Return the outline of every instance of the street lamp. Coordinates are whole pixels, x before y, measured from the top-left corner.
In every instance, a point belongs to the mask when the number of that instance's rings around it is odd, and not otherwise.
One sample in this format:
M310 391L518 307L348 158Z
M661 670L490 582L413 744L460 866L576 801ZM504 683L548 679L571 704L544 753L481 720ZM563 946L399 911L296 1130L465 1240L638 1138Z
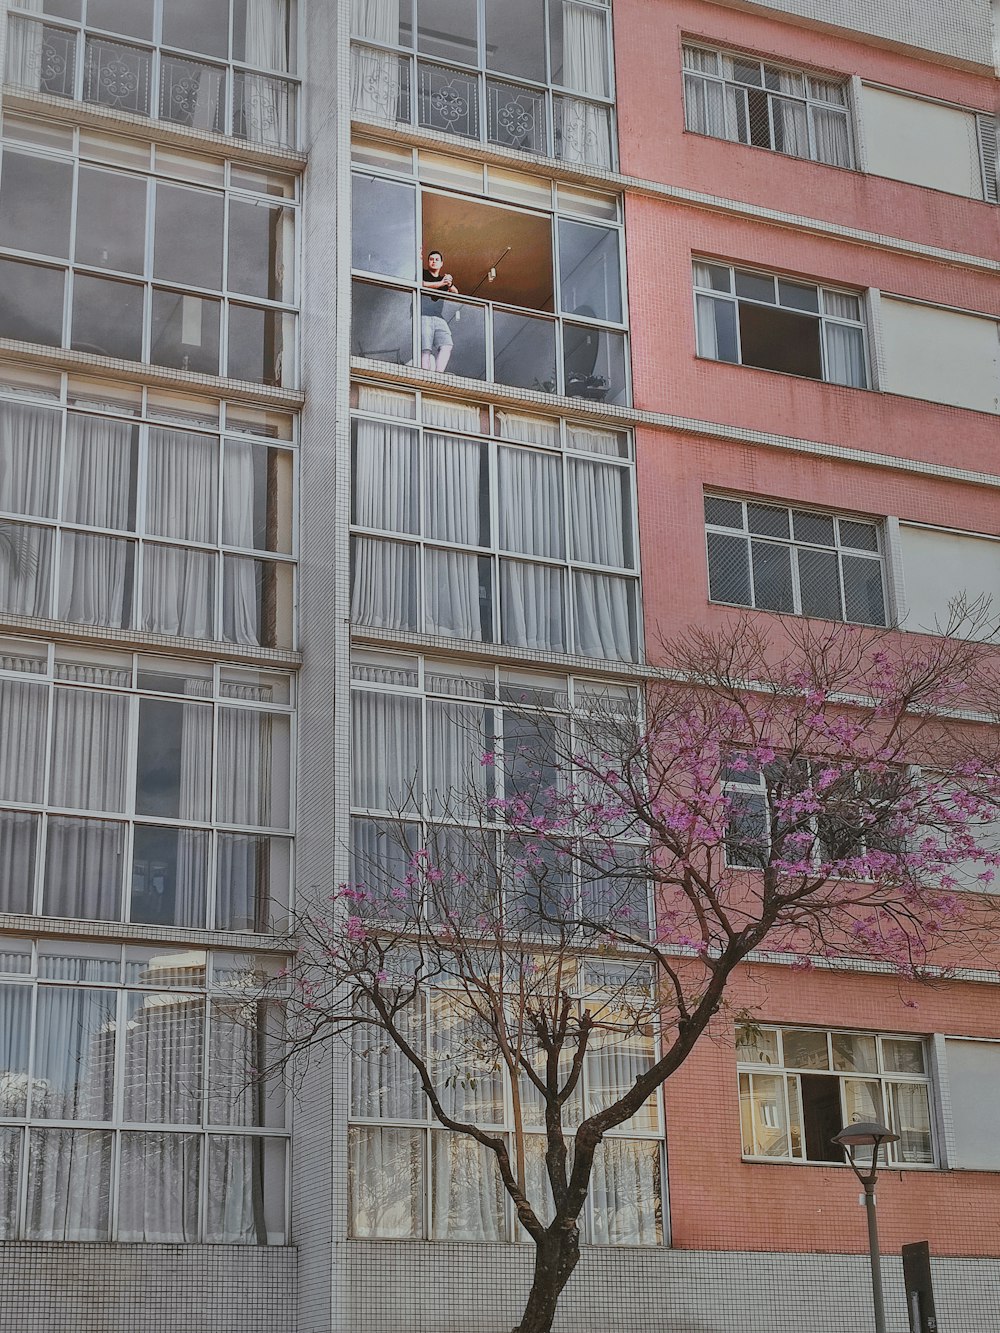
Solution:
M867 1220L876 1333L886 1333L885 1312L881 1278L879 1245L875 1207L875 1183L877 1178L879 1149L881 1144L898 1141L899 1136L877 1121L863 1121L846 1126L831 1141L846 1149L849 1163L863 1186ZM855 1159L855 1148L862 1147L873 1147L870 1169L866 1174L862 1174Z

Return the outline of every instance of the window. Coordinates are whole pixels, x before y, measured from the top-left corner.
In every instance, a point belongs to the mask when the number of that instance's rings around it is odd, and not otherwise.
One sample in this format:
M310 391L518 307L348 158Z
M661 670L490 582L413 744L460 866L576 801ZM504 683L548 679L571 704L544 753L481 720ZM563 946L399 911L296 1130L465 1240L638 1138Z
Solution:
M685 118L687 130L837 166L852 169L854 160L846 81L817 76L743 55L722 52L688 44L683 47Z
M557 186L537 178L465 164L456 159L421 152L418 159L419 181L390 178L388 171L413 175L410 156L376 162L366 145L356 143L353 185L353 265L352 355L593 401L626 404L629 394L620 203L615 196ZM437 301L420 289L419 255L439 251L459 293ZM465 194L441 188L457 185Z
M871 520L718 495L704 496L710 596L711 601L772 611L868 625L887 625L883 543L880 523Z
M177 125L231 135L262 147L295 147L296 140L297 84L286 76L295 69L295 0L206 0L202 3L148 0L13 0L8 26L7 81L13 85L49 95L72 98L122 112L154 117Z
M18 366L0 364L0 437L4 461L0 473L0 611L90 625L260 646L293 647L295 452L289 447L295 423L289 414L124 385L49 374L38 384L25 384Z
M0 335L104 356L266 384L287 385L295 383L296 183L293 177L46 122L5 116L3 156L0 165Z
M386 629L420 630L448 637L635 662L640 654L637 566L630 443L624 433L495 412L492 438L478 408L423 397L418 408L413 396L362 384L353 426L353 513L352 617L356 622Z
M766 369L863 389L868 385L867 362L860 295L759 272L697 260L694 265L694 277L698 355L711 359Z
M465 883L468 891L456 895L455 911L502 896L508 919L520 931L586 930L588 922L602 927L613 917L624 929L646 933L650 919L643 844L623 836L611 844L580 839L578 855L546 847L540 837L529 845L504 831L504 815L491 802L519 796L534 813L551 810L550 791L566 788L569 780L564 756L588 745L587 712L612 708L634 716L638 698L630 687L548 675L498 670L407 655L355 651L352 666L352 883L372 886L381 902L406 883L408 857L419 848L430 848L436 865L446 868L454 885ZM437 892L425 903L407 903L406 912L432 916L443 908ZM508 878L501 891L494 882L497 870ZM583 794L588 780L581 772L577 781Z
M926 1166L935 1164L925 1043L920 1037L820 1030L808 1028L743 1025L736 1032L743 1157L820 1163L845 1161L844 1150L831 1141L841 1128L854 1122L875 1120L889 1125L901 1138L883 1149L892 1166ZM861 1159L872 1150L857 1149L857 1157Z
M351 1235L358 1237L492 1242L525 1240L496 1171L493 1154L467 1138L436 1128L413 1068L381 1032L358 1027L351 1067L351 1114L349 1175ZM627 1122L608 1133L595 1160L590 1198L581 1221L584 1240L595 1244L652 1245L662 1244L662 1132L659 1100L655 1095ZM444 989L427 992L423 1007L414 1013L413 1045L424 1051L446 1109L505 1135L513 1157L513 1116L507 1071L473 1064L474 1056L464 1056L457 1073L454 1050L473 1045L475 1034L453 998ZM567 1111L567 1120L594 1113L624 1093L655 1058L654 1038L640 1033L628 1039L595 1044L586 1056L581 1087ZM528 1195L537 1203L545 1194L543 1112L526 1085L523 1094ZM592 978L580 979L580 1004Z
M291 680L286 674L168 658L92 651L5 638L0 651L0 911L53 918L262 932L285 927L291 869Z
M271 1078L252 1095L247 1090L248 1073L279 1054L282 1029L280 1009L254 999L254 990L277 972L281 959L178 949L86 944L72 940L31 943L11 938L0 943L0 1231L3 1240L261 1244L286 1243L286 1103L280 1080Z
M361 0L353 6L352 110L355 117L412 123L450 135L553 156L572 163L608 168L614 164L614 141L610 15L607 0L486 0L482 6L453 4L446 0L413 0L412 5L394 0Z
M810 760L777 758L763 770L734 755L723 775L723 790L729 802L729 818L726 833L725 851L727 866L762 870L770 860L773 812L790 840L777 855L797 861L806 858L819 870L825 862L829 875L865 875L854 860L876 850L899 855L904 839L892 830L894 808L904 781L897 772L876 776L858 772L853 765L842 765L836 778L826 780L819 812L803 822L799 816L784 817L783 804L813 787L817 764ZM826 761L820 766L829 771L830 765Z

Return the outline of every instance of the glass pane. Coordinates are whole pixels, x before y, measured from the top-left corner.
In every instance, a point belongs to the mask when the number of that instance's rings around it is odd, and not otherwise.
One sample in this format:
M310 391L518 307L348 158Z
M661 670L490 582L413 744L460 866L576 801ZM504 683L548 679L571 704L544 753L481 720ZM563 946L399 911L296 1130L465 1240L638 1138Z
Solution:
M209 833L196 830L140 825L135 827L131 879L130 920L134 922L202 928L206 925Z
M32 1131L29 1138L28 1191L25 1237L30 1240L83 1241L107 1241L110 1235L110 1202L113 1135L107 1132L48 1129Z
M791 569L791 553L790 548L763 541L752 541L751 553L754 583L754 605L761 609L791 613L794 609Z
M563 324L563 338L565 393L569 396L597 402L624 403L627 397L626 360L624 335L594 328L574 325L567 322Z
M595 1154L591 1193L592 1238L596 1244L637 1245L657 1245L662 1243L661 1172L659 1142L605 1139Z
M806 1069L829 1069L829 1057L827 1045L827 1034L823 1032L806 1030L784 1029L783 1034L784 1067Z
M293 211L287 208L265 206L260 202L246 203L232 198L229 210L229 239L228 282L229 290L276 301L291 301L294 286L295 218Z
M0 912L29 913L33 910L35 864L39 816L11 811L0 811Z
M505 1240L504 1193L494 1153L480 1143L459 1134L433 1133L431 1145L432 1200L432 1238L436 1240L496 1242Z
M842 557L846 618L849 622L873 625L886 625L886 613L881 562L853 557L846 554Z
M117 1240L124 1242L180 1243L198 1241L198 1206L201 1139L195 1134L127 1133L122 1134L119 1187Z
M749 545L745 539L731 535L709 532L707 536L710 597L713 601L745 606L752 605L749 565Z
M224 200L222 194L168 185L158 181L156 190L153 276L169 282L219 290L222 285L222 264L224 221Z
M73 168L71 163L15 152L8 148L4 151L0 173L0 246L66 259L69 255L70 219Z
M227 373L231 378L266 384L281 385L294 382L293 342L295 325L294 316L283 312L233 304L229 308L228 330L229 334Z
M0 259L0 336L55 346L62 344L64 274L61 270L45 268L30 264Z
M96 920L121 920L121 888L125 840L125 825L115 822L54 817L48 820L42 908L44 915Z
M152 56L151 50L88 36L86 40L83 91L83 100L121 111L144 115L149 115Z
M352 178L352 268L413 281L417 278L416 192L413 186L376 177L355 173Z
M221 834L217 834L217 854L215 928L221 930L256 931L279 931L286 928L291 868L291 850L288 840L252 834Z
M286 1243L286 1140L243 1135L213 1135L208 1138L206 1164L208 1206L204 1239L211 1243L261 1245Z
M68 1120L82 1119L102 1121L111 1119L113 1102L116 996L115 991L64 987L40 986L38 992L31 1100L32 1118Z
M227 440L224 447L223 542L230 546L290 553L292 549L292 514L293 462L291 453L239 441Z
M162 40L165 45L222 57L227 57L229 41L229 0L170 0L163 6L162 27ZM269 13L267 26L273 22Z
M232 642L289 648L293 646L294 588L293 565L239 556L225 556L223 562L223 639Z
M802 615L841 621L843 615L837 553L801 548L797 552Z
M349 1131L350 1232L354 1237L419 1238L422 1233L422 1160L423 1134L420 1130L383 1128L366 1129L355 1127Z
M564 314L573 314L619 323L622 317L619 244L617 231L559 218L558 229L560 277L560 308Z
M840 1071L862 1073L878 1073L875 1036L856 1034L834 1033L832 1037L834 1068Z
M138 813L173 818L206 820L210 813L212 711L210 707L155 699L141 699L139 705L138 753L136 777L136 809Z
M881 1043L883 1064L886 1071L897 1073L925 1073L924 1045L921 1040L900 1038L883 1038Z
M352 286L352 328L351 349L352 355L398 364L413 364L412 297L410 292L380 287L368 283L356 282Z
M154 290L152 298L152 323L150 361L154 364L169 366L182 370L213 374L219 374L219 346L220 302L181 292Z
M544 6L537 0L486 0L486 60L488 68L543 83L546 79L545 56Z
M144 271L147 183L143 178L81 166L79 171L75 260L94 266L141 275Z
M0 1081L0 1114L6 1117L21 1117L27 1115L27 1100L29 1085L29 1046L31 1035L31 988L21 985L2 985L0 989ZM4 1191L0 1186L0 1198Z
M176 991L169 993L127 993L124 1041L124 1116L125 1120L165 1124L195 1124L201 1121L202 1086L204 1059L204 1000ZM173 966L173 960L153 959L145 981L155 985L157 963Z
M219 133L226 132L226 71L209 65L164 54L161 58L159 104L158 118L195 129Z
M143 288L138 285L76 274L73 283L72 346L74 350L131 360L141 360L142 354Z
M246 826L288 828L290 819L290 721L289 716L265 713L258 710L221 707L218 712L219 789L217 799L217 817L220 822Z

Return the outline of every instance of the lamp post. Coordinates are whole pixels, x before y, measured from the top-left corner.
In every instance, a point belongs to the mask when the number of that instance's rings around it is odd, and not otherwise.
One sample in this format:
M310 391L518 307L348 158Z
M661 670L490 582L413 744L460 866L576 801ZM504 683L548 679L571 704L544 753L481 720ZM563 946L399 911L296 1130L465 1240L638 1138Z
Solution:
M877 1178L879 1149L882 1143L896 1142L900 1137L880 1122L857 1122L844 1128L831 1140L846 1149L848 1161L863 1187L867 1221L876 1333L886 1333L885 1312L881 1277L879 1244L875 1206L875 1183ZM859 1170L855 1157L855 1149L862 1146L873 1148L870 1169L865 1175Z

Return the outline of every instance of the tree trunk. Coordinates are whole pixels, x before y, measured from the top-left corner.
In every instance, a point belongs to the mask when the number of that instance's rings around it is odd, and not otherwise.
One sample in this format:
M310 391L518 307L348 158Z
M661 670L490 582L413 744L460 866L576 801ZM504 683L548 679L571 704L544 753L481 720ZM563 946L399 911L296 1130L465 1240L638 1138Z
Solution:
M568 1229L564 1226L557 1231L549 1230L542 1242L536 1242L535 1263L532 1283L522 1318L513 1333L550 1333L560 1296L579 1260L579 1234L576 1228Z

